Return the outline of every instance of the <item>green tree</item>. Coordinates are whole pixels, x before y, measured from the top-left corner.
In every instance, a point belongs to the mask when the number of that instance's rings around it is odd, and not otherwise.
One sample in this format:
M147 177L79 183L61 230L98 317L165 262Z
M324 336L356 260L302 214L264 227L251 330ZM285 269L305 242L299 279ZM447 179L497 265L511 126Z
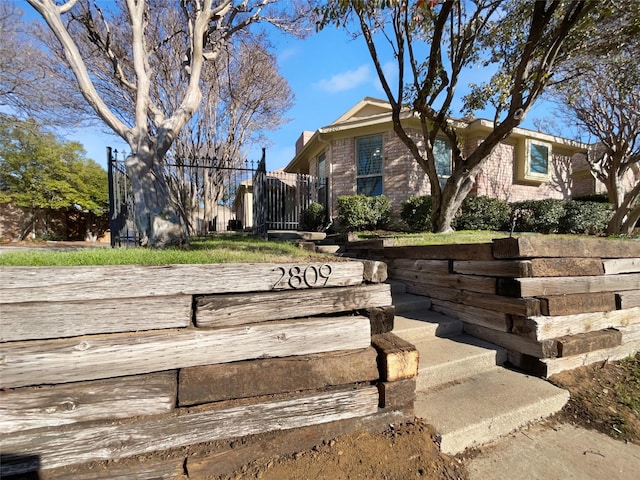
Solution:
M22 237L33 231L37 219L46 219L48 212L63 209L70 209L88 213L94 216L101 216L108 210L108 201L107 173L95 162L85 157L86 153L80 143L60 141L52 134L44 131L34 122L5 118L0 118L0 202L7 203L23 208L28 217Z
M640 218L640 66L637 60L637 53L640 48L640 3L634 1L625 5L624 16L612 17L610 23L620 30L622 25L627 25L622 31L634 32L635 35L616 35L614 48L610 47L606 54L590 51L574 59L569 70L573 75L565 82L559 84L552 89L552 94L559 104L558 115L567 124L576 126L583 141L592 143L586 157L593 176L605 186L608 199L614 210L606 229L609 234L630 234Z
M594 23L590 16L598 4L594 1L456 0L399 0L395 1L331 0L327 7L321 9L321 27L327 24L350 25L353 18L365 40L380 81L392 108L393 129L429 177L433 206L431 218L434 232L450 231L454 216L474 184L475 178L493 149L517 127L543 92L559 64L585 43L586 25ZM451 121L453 103L462 99L457 90L462 74L479 67L495 73L489 82L473 86L471 94L464 98L465 109L470 113L489 107L493 109L493 130L475 146L463 145L459 133L466 123ZM435 137L445 134L452 148L452 171L444 186L440 185L434 154ZM394 66L390 75L383 56L392 52ZM419 126L409 123L418 119Z

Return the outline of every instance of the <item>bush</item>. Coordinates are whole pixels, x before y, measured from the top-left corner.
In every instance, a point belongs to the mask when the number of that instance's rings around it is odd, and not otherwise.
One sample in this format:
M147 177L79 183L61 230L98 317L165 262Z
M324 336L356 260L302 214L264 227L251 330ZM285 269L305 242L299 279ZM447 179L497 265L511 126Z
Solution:
M432 202L432 198L429 194L424 196L412 196L402 203L401 218L406 223L410 230L415 231L431 231L433 227L431 222Z
M609 203L607 194L599 193L595 193L591 194L588 194L572 198L576 201L587 202Z
M382 195L374 197L370 197L363 195L345 196L338 197L338 211L340 223L343 229L349 231L356 231L382 229L386 227L390 220L391 205L387 197Z
M507 201L483 196L467 196L464 201L461 208L457 214L453 222L455 230L483 230L504 231L509 229L511 211L511 207Z
M565 203L565 214L560 220L559 224L561 233L578 234L585 234L596 235L604 232L612 215L612 210L610 204L592 201L580 201L572 200Z
M512 217L515 224L515 231L522 232L547 233L555 233L559 231L560 219L564 216L565 212L564 206L566 202L562 200L550 199L543 200L534 200L512 203Z
M325 208L321 203L313 202L302 212L301 223L301 229L307 231L321 231L324 226L326 215Z

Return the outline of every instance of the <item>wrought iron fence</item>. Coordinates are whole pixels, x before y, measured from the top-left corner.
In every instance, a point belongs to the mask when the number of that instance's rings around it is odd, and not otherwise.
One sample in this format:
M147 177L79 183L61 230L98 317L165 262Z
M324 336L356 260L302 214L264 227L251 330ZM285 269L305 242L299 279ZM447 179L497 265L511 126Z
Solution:
M327 206L327 195L326 180L307 175L287 173L282 171L266 172L265 155L264 149L260 162L235 162L209 158L168 159L165 174L174 202L184 223L187 234L200 236L223 231L249 231L266 237L268 230L299 230L302 226L302 215L313 201ZM125 165L126 153L108 148L111 246L138 244L140 239L134 223L135 206Z

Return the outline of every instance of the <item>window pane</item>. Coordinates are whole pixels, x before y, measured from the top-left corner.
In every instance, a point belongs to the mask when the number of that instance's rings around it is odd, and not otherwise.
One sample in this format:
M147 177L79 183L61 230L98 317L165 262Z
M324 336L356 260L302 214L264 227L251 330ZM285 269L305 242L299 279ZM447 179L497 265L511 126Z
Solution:
M531 174L532 173L547 175L548 173L548 160L549 150L547 146L532 143L530 150L530 164L529 168Z
M435 160L436 170L439 176L451 176L451 147L448 139L440 138L436 138L433 147L433 151Z
M372 137L360 138L356 140L357 170L357 176L374 175L382 175L382 137L379 136Z
M382 177L369 177L365 178L359 178L357 181L357 194L369 196L375 196L382 195Z
M324 152L322 154L318 156L317 163L317 177L321 178L325 178L326 177L325 166L325 162L326 156Z

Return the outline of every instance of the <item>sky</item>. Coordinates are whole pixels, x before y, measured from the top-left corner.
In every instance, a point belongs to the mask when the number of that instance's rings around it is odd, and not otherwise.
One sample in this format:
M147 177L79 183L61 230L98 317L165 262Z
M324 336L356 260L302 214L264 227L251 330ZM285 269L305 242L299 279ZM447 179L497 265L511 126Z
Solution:
M274 170L285 167L293 158L295 151L295 142L304 130L314 131L321 127L329 125L365 97L386 98L381 87L363 38L353 38L346 32L333 27L329 27L304 39L298 39L275 32L270 33L281 75L287 80L295 96L294 105L285 115L291 120L275 131L265 132L270 145L266 145L267 170ZM106 147L110 146L120 150L127 150L126 144L113 134L108 134L106 128L94 127L70 132L65 138L82 143L89 157L106 167ZM539 102L529 114L522 127L533 128L533 119L551 116L549 105ZM489 77L490 73L479 70L467 73L458 87L460 99L466 88L465 80L478 82ZM256 146L249 151L249 160L259 160L262 146ZM383 65L389 64L392 58L381 58ZM462 116L459 111L454 111L452 116Z

